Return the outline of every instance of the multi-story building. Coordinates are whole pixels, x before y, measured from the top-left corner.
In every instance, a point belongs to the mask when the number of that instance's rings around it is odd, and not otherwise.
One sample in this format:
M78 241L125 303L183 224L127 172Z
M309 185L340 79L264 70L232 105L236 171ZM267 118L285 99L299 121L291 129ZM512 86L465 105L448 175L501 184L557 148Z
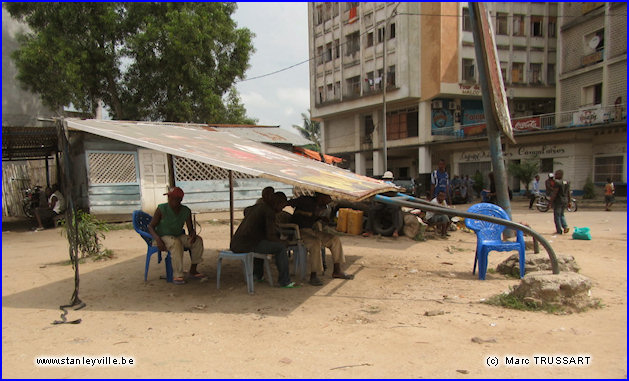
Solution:
M572 173L573 183L579 184L590 176L596 184L604 184L608 176L617 184L627 182L626 131L627 59L627 3L582 3L561 3L559 11L560 21L560 42L558 52L559 75L557 87L557 116L560 125L586 125L564 138L572 152L572 158L567 163Z
M351 169L361 174L377 175L388 169L398 177L412 177L429 172L440 158L445 158L451 174L488 173L491 168L475 54L467 3L309 3L309 30L312 116L322 122L324 152L347 158ZM576 155L582 148L577 142L582 123L560 122L555 113L556 84L558 76L558 44L560 15L558 3L486 3L493 23L499 60L518 145L504 144L504 157L512 161L531 159L540 160L541 173L563 168L571 178L583 160ZM386 140L381 116L386 106ZM584 103L580 103L565 111L577 112ZM577 188L583 185L586 177L575 179ZM510 186L516 191L521 186L515 179ZM387 146L386 169L382 148Z

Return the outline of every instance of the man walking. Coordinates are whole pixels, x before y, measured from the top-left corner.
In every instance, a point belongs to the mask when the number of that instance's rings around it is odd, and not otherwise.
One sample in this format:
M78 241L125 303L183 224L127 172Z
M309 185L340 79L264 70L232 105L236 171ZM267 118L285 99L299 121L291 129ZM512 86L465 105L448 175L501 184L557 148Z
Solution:
M570 185L568 181L563 180L563 170L556 170L554 177L554 186L550 198L550 204L554 210L554 221L556 229L556 233L559 234L568 233L569 229L564 215L565 209L569 202L570 198Z
M529 197L530 197L529 209L533 209L533 205L535 201L535 200L539 195L539 182L540 178L539 175L536 175L534 180L532 184L532 189L531 193Z
M440 159L438 165L438 169L434 170L431 175L431 194L432 198L436 198L439 192L445 192L447 201L451 206L450 189L449 176L446 170L446 164L444 159Z

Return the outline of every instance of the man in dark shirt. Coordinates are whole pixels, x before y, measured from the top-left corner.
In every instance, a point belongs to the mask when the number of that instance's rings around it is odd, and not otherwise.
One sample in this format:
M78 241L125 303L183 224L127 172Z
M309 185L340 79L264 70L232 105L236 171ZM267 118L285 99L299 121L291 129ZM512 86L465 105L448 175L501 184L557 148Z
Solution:
M244 253L253 252L265 254L273 254L279 274L278 284L282 287L292 288L295 284L290 281L288 257L286 243L279 238L276 225L276 214L282 210L286 205L287 201L285 194L281 192L276 192L271 199L271 204L264 202L248 208L248 212L231 239L230 250L236 253ZM263 275L263 260L254 257L254 265L253 274L255 279L262 279Z
M563 180L563 170L557 170L554 176L555 180L549 202L554 210L554 221L556 228L556 234L560 235L569 232L569 228L566 221L564 212L570 200L570 182Z
M310 261L311 274L309 283L313 285L319 286L323 284L321 280L317 277L317 273L322 272L323 268L321 253L321 246L329 248L332 254L334 265L332 277L343 279L353 279L353 275L344 273L341 269L341 264L345 262L342 245L338 236L328 233L314 230L313 225L321 218L321 214L325 209L327 204L331 202L331 196L316 192L315 196L303 196L290 200L287 204L295 208L292 221L299 226L301 237L310 254Z

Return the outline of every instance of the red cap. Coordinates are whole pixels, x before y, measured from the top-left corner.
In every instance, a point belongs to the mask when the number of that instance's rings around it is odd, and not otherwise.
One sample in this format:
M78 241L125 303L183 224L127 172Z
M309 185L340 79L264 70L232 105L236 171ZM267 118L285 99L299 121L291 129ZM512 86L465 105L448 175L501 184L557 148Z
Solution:
M179 187L174 187L168 192L163 195L165 195L172 196L178 198L183 199L184 195L184 191Z

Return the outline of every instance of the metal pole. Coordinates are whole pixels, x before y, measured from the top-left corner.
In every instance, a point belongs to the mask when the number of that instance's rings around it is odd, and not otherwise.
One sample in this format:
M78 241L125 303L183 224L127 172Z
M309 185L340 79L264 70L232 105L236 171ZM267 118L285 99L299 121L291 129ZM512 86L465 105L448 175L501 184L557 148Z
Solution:
M234 210L233 189L233 174L232 170L228 170L229 183L230 207L230 242L232 238L234 231Z
M478 22L478 10L475 3L469 2L470 17L475 43L476 61L478 66L479 78L479 83L481 87L482 100L485 117L489 147L494 175L496 190L497 202L507 213L511 217L511 210L508 192L507 180L501 143L500 132L496 123L496 119L491 105L490 92L486 70L487 63L483 57L485 57L482 47L480 33Z
M388 170L387 155L387 137L386 98L387 76L387 42L386 35L389 17L386 17L383 35L383 83L382 81L383 89L383 118L382 122L383 130L383 173ZM385 17L386 15L386 2L385 4Z

